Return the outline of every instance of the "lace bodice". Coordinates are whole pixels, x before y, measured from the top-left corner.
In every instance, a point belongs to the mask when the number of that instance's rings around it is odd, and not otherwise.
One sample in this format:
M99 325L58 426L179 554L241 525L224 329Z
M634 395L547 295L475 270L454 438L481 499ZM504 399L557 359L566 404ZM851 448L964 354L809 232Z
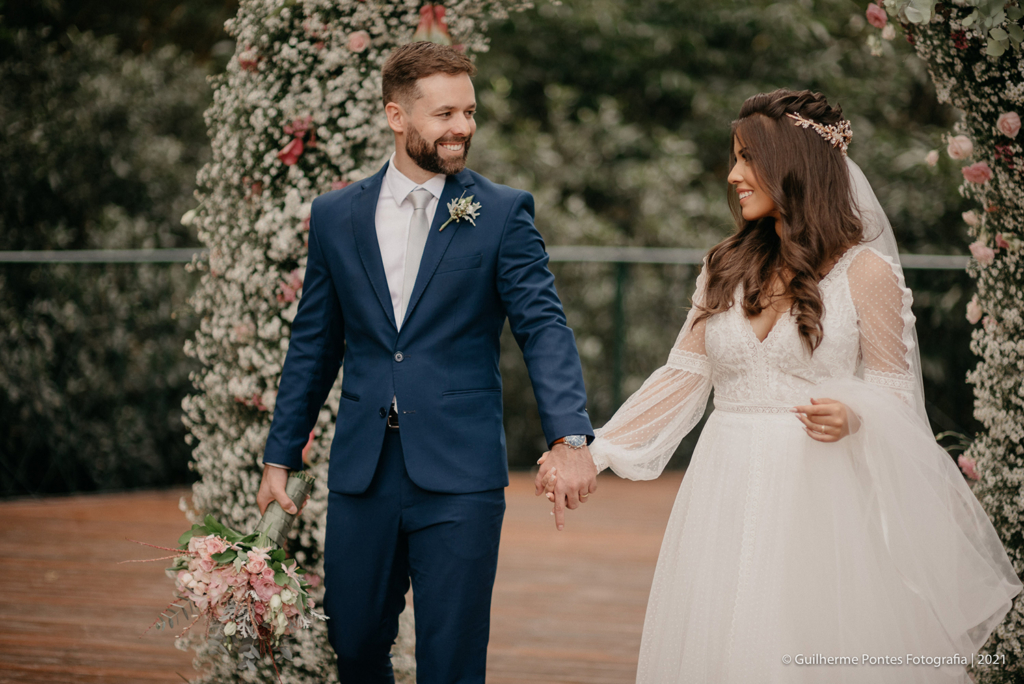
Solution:
M701 419L713 385L716 407L734 411L764 412L783 411L806 401L814 386L833 378L861 375L866 381L888 388L909 404L914 402L914 380L910 372L909 355L914 343L911 293L904 284L901 271L889 259L864 244L847 250L819 285L825 311L822 321L823 337L813 356L802 342L793 314L782 315L763 342L758 340L739 303L742 293L738 291L731 309L695 324L696 305L704 301L705 275L699 277L691 311L664 366L655 371L641 387L596 434L591 450L599 469L610 466L618 475L632 479L651 479L660 474L682 439Z

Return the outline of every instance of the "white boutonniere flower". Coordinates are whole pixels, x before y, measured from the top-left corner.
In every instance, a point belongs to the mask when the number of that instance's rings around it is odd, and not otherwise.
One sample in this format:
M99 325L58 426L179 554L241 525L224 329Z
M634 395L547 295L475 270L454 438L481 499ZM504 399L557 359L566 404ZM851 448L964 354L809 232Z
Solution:
M450 218L439 228L439 232L443 230L447 225L453 221L459 221L465 219L475 226L475 220L479 215L481 204L472 202L475 196L463 197L448 202L448 207Z

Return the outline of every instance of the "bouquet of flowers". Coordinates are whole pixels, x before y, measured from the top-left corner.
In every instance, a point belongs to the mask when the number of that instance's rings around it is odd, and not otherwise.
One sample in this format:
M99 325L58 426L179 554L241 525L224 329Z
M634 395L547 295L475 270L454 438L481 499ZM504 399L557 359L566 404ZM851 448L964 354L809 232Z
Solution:
M202 619L207 618L207 639L219 642L223 653L237 657L239 668L254 670L257 658L269 655L276 671L276 654L289 661L293 654L284 641L299 630L310 627L313 619L327 620L326 616L315 611L303 570L294 559L287 559L282 546L295 516L285 513L277 502L271 502L254 532L244 535L223 525L210 515L182 535L168 575L175 581L175 599L154 623L158 629L168 626L173 628L176 620L189 620L182 636ZM300 509L312 486L313 478L298 471L290 476L286 491Z

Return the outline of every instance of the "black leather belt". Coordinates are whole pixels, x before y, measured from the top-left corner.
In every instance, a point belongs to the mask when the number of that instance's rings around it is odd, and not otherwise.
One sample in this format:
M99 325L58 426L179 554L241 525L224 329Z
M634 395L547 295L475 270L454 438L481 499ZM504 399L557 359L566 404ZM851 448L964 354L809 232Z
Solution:
M398 415L394 404L392 404L389 410L387 417L387 428L397 430L399 429Z

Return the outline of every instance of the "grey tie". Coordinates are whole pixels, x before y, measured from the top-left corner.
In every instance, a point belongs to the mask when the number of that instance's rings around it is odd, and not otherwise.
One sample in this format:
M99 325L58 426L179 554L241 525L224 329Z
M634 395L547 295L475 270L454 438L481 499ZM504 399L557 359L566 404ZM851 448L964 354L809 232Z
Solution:
M408 198L413 202L414 210L410 222L406 254L402 304L400 319L396 321L400 328L407 313L418 272L420 263L429 231L429 223L427 215L427 207L433 196L429 190L418 188L409 193Z

